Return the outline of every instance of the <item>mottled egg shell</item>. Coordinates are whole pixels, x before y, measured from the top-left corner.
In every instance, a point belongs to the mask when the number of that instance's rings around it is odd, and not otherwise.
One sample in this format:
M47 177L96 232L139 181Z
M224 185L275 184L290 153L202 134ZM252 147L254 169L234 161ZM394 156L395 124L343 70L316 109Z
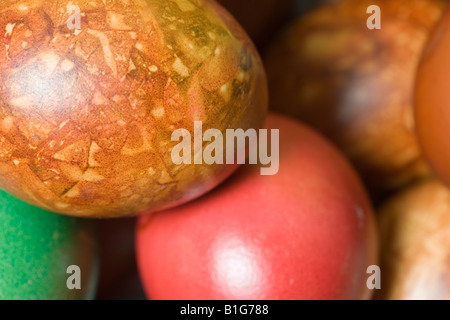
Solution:
M193 130L195 120L203 121L203 129L259 128L263 124L267 107L267 92L265 74L259 57L247 35L229 14L216 3L202 0L59 1L55 0L3 1L0 5L0 103L0 187L25 201L51 211L75 216L104 217L132 215L144 210L156 210L185 202L202 194L219 184L235 167L220 165L175 165L171 158L171 150L178 142L171 142L171 135L177 129Z
M85 220L57 215L27 204L0 190L0 300L9 299L31 300L42 299L89 299L94 297L96 289L98 261L97 256L97 241L93 222ZM75 278L69 279L72 275L77 276L71 268L67 274L69 266L78 266L80 270L80 290L68 290L67 281L73 285L77 283Z
M271 101L270 105L276 110L294 116L318 129L334 142L351 160L367 184L377 195L396 190L429 174L429 170L422 156L415 132L413 109L414 83L417 67L428 37L445 9L445 1L423 0L347 0L325 3L296 21L273 46L266 59ZM381 11L381 29L368 29L367 20L372 16L366 12L371 5L377 5Z
M428 180L406 189L391 199L380 208L379 217L381 248L381 290L377 290L376 299L397 300L445 300L450 299L450 272L449 268L450 254L450 192L443 184L436 180Z

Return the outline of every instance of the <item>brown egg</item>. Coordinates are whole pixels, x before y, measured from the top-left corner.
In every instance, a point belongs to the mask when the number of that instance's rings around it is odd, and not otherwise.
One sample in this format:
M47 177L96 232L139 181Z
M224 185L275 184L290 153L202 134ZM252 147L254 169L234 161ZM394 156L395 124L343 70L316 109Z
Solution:
M144 210L157 210L188 201L212 189L234 170L236 166L216 165L175 165L171 158L171 149L180 142L171 142L171 135L177 129L187 129L193 134L194 120L203 121L203 129L259 128L263 124L267 107L267 87L262 63L250 39L230 15L214 2L201 0L99 1L20 0L0 2L0 108L0 187L20 198L42 208L69 215L88 217L105 217L133 215Z
M291 17L294 7L294 0L216 0L234 15L258 46L264 46L280 29Z
M450 299L450 191L438 181L431 180L407 189L392 199L381 208L379 218L381 242L381 291L377 292L377 299L408 300L437 299Z
M336 1L334 0L296 0L296 12L300 14L303 14L307 12L313 8L323 3L327 2Z
M343 0L322 5L294 23L272 47L266 61L272 108L296 117L318 129L336 143L348 156L371 188L380 191L396 189L418 178L428 174L428 169L422 158L415 133L413 111L413 91L415 75L420 56L430 31L442 14L445 2L429 0ZM371 15L366 13L370 5L378 5L381 10L381 29L369 30L367 20Z
M429 161L433 170L446 184L450 186L450 124L450 96L449 92L450 74L450 5L444 17L431 38L422 60L417 77L416 104L416 118L418 135L426 157Z

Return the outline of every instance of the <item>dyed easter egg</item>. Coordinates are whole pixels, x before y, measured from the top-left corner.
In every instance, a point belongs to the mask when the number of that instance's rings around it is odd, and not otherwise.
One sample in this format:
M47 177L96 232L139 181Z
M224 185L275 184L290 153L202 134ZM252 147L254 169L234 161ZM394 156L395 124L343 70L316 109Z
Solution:
M328 2L307 13L289 27L286 31L273 45L266 59L271 101L270 105L274 110L294 116L319 130L334 142L349 157L376 198L429 175L429 168L424 160L416 135L414 117L414 84L418 65L429 35L443 14L446 2L431 0L346 0ZM374 12L367 9L376 4L381 12L381 29L369 29L367 23Z
M212 189L230 174L237 167L224 165L175 164L170 154L177 142L172 140L172 133L179 128L193 133L194 121L202 121L204 129L259 128L263 124L267 107L266 79L261 61L251 41L235 20L215 2L200 0L63 1L51 0L1 1L0 9L0 187L21 199L44 209L73 216L92 217L128 216L147 210L157 210L188 201Z
M55 299L59 300L68 299L89 299L94 297L97 283L97 245L95 227L92 221L60 216L29 205L0 190L0 300L7 299L28 299L32 300ZM75 270L76 266L80 270Z
M447 280L450 276L448 265L450 254L448 249L450 244L450 190L443 184L436 180L428 180L420 183L406 189L393 197L382 206L378 216L380 228L381 258L381 290L377 290L376 299L393 300L450 300L450 284Z
M279 172L274 175L261 175L259 166L246 165L221 186L207 195L185 205L159 213L139 216L136 239L138 266L146 295L152 299L201 299L249 300L298 299L368 299L372 293L367 286L367 267L377 263L377 236L373 211L365 191L359 179L344 157L328 142L307 127L283 116L269 115L267 126L271 129L279 129Z

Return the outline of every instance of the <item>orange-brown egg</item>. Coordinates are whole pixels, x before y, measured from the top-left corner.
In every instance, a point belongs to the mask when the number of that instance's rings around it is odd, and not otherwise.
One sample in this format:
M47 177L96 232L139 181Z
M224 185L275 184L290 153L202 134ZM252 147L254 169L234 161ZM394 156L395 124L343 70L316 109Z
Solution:
M192 134L195 120L203 122L203 129L258 128L263 124L267 107L266 79L260 58L246 34L229 14L214 2L201 0L59 1L55 0L1 1L0 8L0 157L0 187L26 201L49 210L70 215L88 217L105 217L133 215L144 210L157 210L188 201L210 190L233 171L234 166L216 165L173 164L170 151L178 142L171 141L171 134L177 129L188 129Z
M450 98L449 90L450 76L450 5L444 17L432 36L426 49L417 75L416 94L416 117L419 139L423 148L426 157L435 173L448 185L450 185Z

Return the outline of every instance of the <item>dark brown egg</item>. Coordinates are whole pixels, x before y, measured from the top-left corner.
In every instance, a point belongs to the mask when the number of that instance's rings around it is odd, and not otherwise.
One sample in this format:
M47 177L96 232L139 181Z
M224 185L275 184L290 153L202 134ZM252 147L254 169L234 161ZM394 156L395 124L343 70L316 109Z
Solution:
M379 217L381 246L381 291L377 292L377 299L401 300L450 299L450 272L449 268L450 256L450 191L438 181L431 180L407 189L392 199L381 208Z
M265 46L271 38L280 30L293 14L295 0L216 0L234 15L258 46Z
M413 112L413 98L415 75L419 60L430 31L441 17L445 2L429 0L343 0L328 3L307 14L291 26L279 41L274 44L266 60L271 100L271 105L274 109L296 117L315 127L334 141L352 161L370 187L379 191L396 189L414 180L427 175L429 171L422 158L415 132ZM367 21L371 15L366 13L370 5L378 5L381 10L381 29L369 30Z
M35 0L31 1L2 1L0 7L0 114L0 187L26 201L49 210L69 215L89 217L107 217L132 215L148 209L153 210L170 207L197 197L214 187L234 170L235 166L186 164L175 165L171 158L171 149L180 142L171 142L171 135L177 129L187 129L193 134L194 120L203 121L203 129L259 128L263 124L267 107L266 79L260 58L246 34L229 14L214 2L199 0L174 0L78 1Z

